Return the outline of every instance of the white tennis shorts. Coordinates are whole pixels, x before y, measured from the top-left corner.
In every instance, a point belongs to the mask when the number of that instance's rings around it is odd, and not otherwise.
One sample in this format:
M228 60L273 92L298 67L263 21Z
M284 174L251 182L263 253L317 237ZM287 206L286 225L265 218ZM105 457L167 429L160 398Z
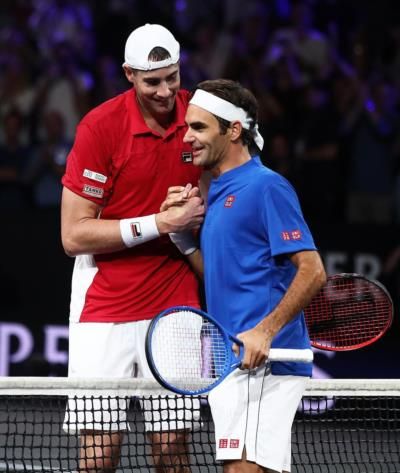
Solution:
M215 426L217 460L237 460L242 458L244 447L246 451L246 459L259 465L279 472L290 471L291 457L291 430L294 417L307 383L308 377L292 376L275 376L270 373L270 364L265 368L259 369L254 373L237 369L232 373L219 385L210 392L209 401Z
M136 322L118 323L70 323L69 332L69 377L97 378L129 378L136 377L153 378L145 357L145 336L150 320ZM82 399L75 399L70 396L64 420L64 430L72 433L81 429L105 431L120 431L128 429L127 412L130 403L126 398ZM153 399L148 398L140 400L147 431L168 431L184 429L195 429L199 428L200 412L200 404L198 400L173 395L169 397L157 397Z

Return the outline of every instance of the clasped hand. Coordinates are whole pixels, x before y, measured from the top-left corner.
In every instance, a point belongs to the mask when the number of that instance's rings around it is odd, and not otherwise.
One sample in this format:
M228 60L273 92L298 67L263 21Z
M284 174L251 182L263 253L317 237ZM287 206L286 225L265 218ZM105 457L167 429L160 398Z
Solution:
M170 231L177 232L199 228L203 222L205 211L204 202L200 194L200 191L198 187L193 187L190 183L185 186L179 186L169 187L166 198L162 203L160 207L160 212L167 212L169 223L175 227Z

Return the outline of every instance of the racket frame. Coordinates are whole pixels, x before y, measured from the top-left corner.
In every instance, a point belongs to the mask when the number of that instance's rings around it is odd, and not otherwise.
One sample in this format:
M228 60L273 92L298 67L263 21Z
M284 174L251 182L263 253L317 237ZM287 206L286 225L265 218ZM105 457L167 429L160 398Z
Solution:
M244 350L243 343L233 335L228 332L224 327L211 316L200 309L189 306L174 306L164 310L154 317L150 323L146 334L145 345L145 353L150 370L157 381L166 389L182 395L199 395L207 392L214 388L224 380L232 371L240 366L242 361ZM160 319L176 312L189 312L197 314L207 321L209 321L217 327L222 335L225 347L230 355L222 373L215 381L206 387L194 390L184 390L172 385L165 380L157 368L152 355L152 338L156 325ZM233 341L239 348L239 354L237 357L231 348Z
M146 336L145 345L145 352L149 367L153 375L160 385L166 389L182 395L196 395L203 394L214 388L224 380L230 373L241 365L244 353L244 343L232 334L210 315L200 309L188 306L174 306L163 311L153 318L149 325ZM152 336L155 328L159 320L164 317L180 311L192 312L202 317L205 321L209 321L217 327L222 335L226 349L229 352L223 373L214 382L203 388L194 390L184 390L169 383L163 377L157 368L152 355ZM271 348L268 357L268 361L295 362L300 362L311 363L313 360L313 353L311 349L297 349ZM239 350L239 354L235 355L232 349L232 342L238 346Z
M376 287L386 296L389 307L390 307L386 325L384 327L379 333L363 342L342 346L332 346L324 345L319 342L312 339L312 335L310 332L311 343L312 347L325 351L332 351L336 352L345 351L351 351L366 347L374 343L382 337L388 330L393 322L394 314L394 305L390 294L386 287L380 282L376 280L373 280L365 276L358 273L340 273L329 276L326 285L320 290L323 290L330 281L342 279L345 280L347 279L352 280L359 279L368 283ZM304 310L304 314L307 326L307 306Z

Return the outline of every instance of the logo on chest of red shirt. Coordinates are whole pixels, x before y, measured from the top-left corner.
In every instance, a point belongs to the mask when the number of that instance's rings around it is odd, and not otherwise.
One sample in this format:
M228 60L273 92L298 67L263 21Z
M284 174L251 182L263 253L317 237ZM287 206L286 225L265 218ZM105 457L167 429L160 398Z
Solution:
M184 163L189 163L193 162L193 159L192 152L188 151L183 151L181 154L181 158Z
M233 195L229 195L226 199L224 206L225 207L229 208L232 207L235 200L235 196Z
M301 239L302 235L300 230L298 229L290 231L282 231L281 233L281 237L284 241L288 241L297 240Z

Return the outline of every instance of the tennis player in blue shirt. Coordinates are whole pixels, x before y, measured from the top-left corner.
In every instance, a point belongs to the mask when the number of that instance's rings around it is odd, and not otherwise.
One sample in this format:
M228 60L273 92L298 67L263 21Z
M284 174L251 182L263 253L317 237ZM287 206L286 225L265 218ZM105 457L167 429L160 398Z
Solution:
M201 231L200 252L188 234L172 234L171 238L182 252L186 254L198 273L204 276L207 311L243 342L245 350L242 365L210 393L209 399L215 424L217 459L224 461L224 473L289 472L291 453L291 429L295 413L312 371L311 363L296 363L268 362L269 348L310 349L310 343L302 310L327 280L322 262L302 213L295 191L286 179L263 165L258 156L251 156L249 149L254 143L260 150L264 142L257 128L257 101L250 91L235 82L223 79L201 82L191 99L186 115L188 130L183 141L191 144L194 164L208 170L212 177L208 192L206 217ZM178 205L200 191L189 187L172 187L163 206Z

